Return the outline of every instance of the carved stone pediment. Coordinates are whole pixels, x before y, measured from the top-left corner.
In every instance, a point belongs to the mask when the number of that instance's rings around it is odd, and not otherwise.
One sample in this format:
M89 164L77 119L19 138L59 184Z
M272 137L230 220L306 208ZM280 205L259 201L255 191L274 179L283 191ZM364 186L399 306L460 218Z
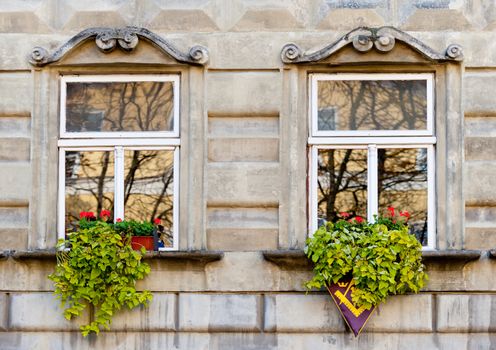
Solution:
M412 36L393 27L384 27L376 28L360 27L351 31L333 43L317 51L311 52L303 52L296 44L292 43L286 44L283 48L281 54L281 58L284 63L315 63L330 60L346 47L350 47L357 53L387 53L398 47L407 48L418 54L426 60L435 62L452 61L459 61L463 60L463 55L461 46L454 44L449 45L443 53L436 52L436 51Z
M101 52L106 53L111 52L117 48L125 52L132 52L138 45L142 38L153 45L161 51L174 59L178 62L195 65L205 65L208 61L209 57L207 48L198 45L192 47L187 54L180 51L169 42L156 34L144 28L135 27L113 28L103 28L97 27L84 30L74 36L51 53L43 47L35 47L30 56L30 63L35 66L41 67L59 61L76 48L91 39L94 39L96 45Z

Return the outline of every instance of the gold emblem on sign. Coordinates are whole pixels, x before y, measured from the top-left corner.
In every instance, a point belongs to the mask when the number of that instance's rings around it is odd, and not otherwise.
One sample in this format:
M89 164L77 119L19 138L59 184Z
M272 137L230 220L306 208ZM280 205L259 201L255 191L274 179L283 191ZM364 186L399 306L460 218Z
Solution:
M357 308L352 304L350 300L351 298L351 292L356 288L352 286L354 283L353 279L348 283L338 283L339 287L343 288L347 287L346 291L342 294L339 290L334 293L334 295L339 299L340 303L340 304L344 304L352 313L355 317L359 317L365 310L365 308L363 307ZM350 296L348 300L347 295L350 294Z

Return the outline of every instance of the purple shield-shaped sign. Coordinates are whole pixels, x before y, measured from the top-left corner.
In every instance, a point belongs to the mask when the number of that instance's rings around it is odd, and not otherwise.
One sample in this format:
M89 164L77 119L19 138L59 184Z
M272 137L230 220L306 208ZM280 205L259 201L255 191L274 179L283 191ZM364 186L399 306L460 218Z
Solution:
M326 286L340 312L348 325L356 336L358 336L375 309L375 306L368 310L362 307L357 308L352 301L351 294L354 288L354 280L350 277L346 277L337 283Z

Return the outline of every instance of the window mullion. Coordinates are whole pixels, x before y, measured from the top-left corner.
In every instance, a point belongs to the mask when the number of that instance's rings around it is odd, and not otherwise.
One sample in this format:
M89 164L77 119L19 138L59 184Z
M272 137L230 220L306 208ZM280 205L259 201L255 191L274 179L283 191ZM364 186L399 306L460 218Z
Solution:
M367 218L369 222L373 222L374 216L378 214L378 162L377 155L378 157L377 147L374 143L368 146L368 156L367 163L368 167L367 172L367 185L368 189L367 191L368 197L367 214Z
M114 186L114 221L118 219L124 219L124 151L123 147L115 147L115 165Z

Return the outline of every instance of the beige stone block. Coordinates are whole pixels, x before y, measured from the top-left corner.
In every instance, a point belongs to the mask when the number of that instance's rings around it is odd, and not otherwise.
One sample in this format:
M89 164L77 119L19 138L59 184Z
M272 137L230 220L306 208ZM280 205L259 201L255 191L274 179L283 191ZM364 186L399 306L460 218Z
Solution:
M170 9L158 11L155 17L150 22L149 27L158 30L176 31L199 32L210 32L219 30L219 29L214 20L208 14L205 10L199 9L180 9Z
M30 139L26 138L2 138L0 141L0 161L30 161Z
M278 248L279 231L276 229L246 229L224 228L218 228L216 229L207 229L207 249L226 251L250 251L273 250Z
M437 295L437 328L438 332L460 333L469 332L494 332L496 329L496 321L494 317L496 310L496 296L489 294L475 294L471 295L453 294L448 295Z
M281 90L282 80L278 72L211 72L208 77L207 86L208 95L207 102L209 115L235 115L278 114L281 102Z
M444 30L463 31L471 29L472 25L461 10L451 9L425 9L421 8L414 11L412 15L400 26L400 29L408 31L437 31Z
M270 163L261 163L210 163L207 167L207 200L213 205L234 203L243 204L252 204L277 205L279 197L280 190L279 165Z
M464 249L474 249L481 250L494 249L496 246L496 225L492 227L465 227L465 232Z
M0 138L29 138L30 134L30 130L31 118L25 117L6 117L0 115Z
M268 291L279 290L281 275L278 268L265 260L260 252L225 252L223 259L217 262L209 264L205 267L207 286L206 290L230 292ZM302 281L300 280L300 286Z
M3 179L0 183L0 192L2 196L1 200L12 200L27 201L31 194L31 168L29 162L0 162L0 179Z
M209 207L207 210L207 228L247 228L251 229L262 228L269 228L278 229L278 208L262 207L235 208L229 207Z
M471 227L496 227L496 206L467 206L465 209L465 218L466 226Z
M112 320L111 331L129 331L133 330L140 331L160 331L175 330L176 306L176 294L153 292L153 300L149 303L148 307L140 306L130 310L125 308L117 313Z
M208 141L208 160L212 162L277 162L279 159L279 138L273 138L215 138Z
M0 206L0 228L14 228L18 229L27 228L29 221L29 210L27 206L16 206L12 207L8 206Z
M42 261L38 260L24 261L18 261L11 259L4 260L0 260L0 282L0 290L8 290L23 291L27 292L32 291L53 291L53 283L46 277L51 273L53 273L55 264L55 259L52 261Z
M429 294L419 294L417 295L395 296L388 298L386 302L379 305L367 323L366 330L372 332L407 332L411 333L430 332L433 330L432 319L432 296Z
M462 95L465 113L474 114L494 113L496 110L496 102L491 93L487 93L496 87L496 72L472 72L465 74L463 81L463 93Z
M344 322L340 314L331 298L328 294L311 294L307 295L303 294L278 294L265 296L264 330L270 332L292 332L296 333L319 332L343 332L345 328Z
M267 138L272 137L274 138L279 136L279 118L276 116L268 116L226 117L211 117L208 118L208 128L209 136L212 138L231 137L229 138L240 137Z
M496 162L492 161L466 161L465 166L465 198L467 202L484 203L494 203L496 198L496 177L494 173L496 169Z
M469 161L474 160L483 160L496 161L496 138L490 137L465 137L465 159Z
M492 138L496 137L496 117L483 116L481 117L471 116L465 118L464 129L465 139L472 138Z
M0 73L0 96L2 97L0 100L0 115L12 115L19 114L23 115L30 114L32 109L33 97L32 98L33 91L32 78L30 73L23 72L15 73Z
M37 14L32 10L27 9L19 11L3 11L0 7L0 33L46 33L51 32L50 28L43 20L39 18Z
M351 30L361 26L379 27L385 24L384 18L376 11L371 9L356 9L345 8L341 9L331 9L325 17L325 18L321 20L317 26L317 29L328 29Z
M10 297L10 322L9 326L11 330L34 331L62 331L79 330L79 326L90 321L88 311L71 321L66 320L63 315L59 302L52 293L43 293L35 292L33 293L12 293Z
M286 8L269 8L261 9L253 8L247 10L241 18L231 30L234 31L253 31L276 30L288 30L295 31L304 27L302 23L298 21L296 17Z
M179 296L179 331L260 331L260 307L261 297L257 295L201 294L195 294L181 293Z
M17 228L0 228L0 250L22 250L27 248L28 236L28 228L23 229Z
M0 293L0 331L4 331L7 330L8 325L9 307L9 299L8 301L9 295L6 293Z

